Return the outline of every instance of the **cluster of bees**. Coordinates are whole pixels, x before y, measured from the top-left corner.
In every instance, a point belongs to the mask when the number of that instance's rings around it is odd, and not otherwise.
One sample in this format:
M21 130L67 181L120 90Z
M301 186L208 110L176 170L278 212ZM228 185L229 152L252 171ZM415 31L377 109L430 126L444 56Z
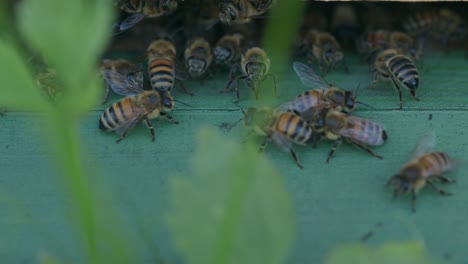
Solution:
M237 103L240 99L239 82L243 81L253 92L256 99L260 99L259 88L268 76L274 80L272 91L276 97L276 76L270 72L271 61L266 51L258 45L258 32L252 32L258 27L256 18L263 15L276 4L276 0L200 0L196 1L160 0L119 0L116 6L129 15L114 26L115 39L135 30L149 17L163 17L170 22L161 27L158 23L158 32L145 48L146 69L127 60L119 59L104 59L100 69L107 86L104 103L106 102L110 91L125 97L107 108L100 117L99 128L105 131L116 131L120 136L117 142L123 140L134 126L142 121L149 127L153 142L156 136L150 119L164 118L177 125L171 114L177 100L172 97L173 89L177 83L185 93L193 95L181 81L188 79L204 79L209 75L213 64L218 69L229 69L225 92L236 90ZM352 6L346 5L336 12L345 22L334 21L336 30L334 34L313 26L314 17L306 16L295 43L293 69L303 84L310 88L293 99L274 107L242 109L244 125L266 138L259 149L263 150L268 142L272 141L282 150L290 153L298 167L303 168L293 148L294 144L315 146L321 140L334 141L326 159L327 163L343 142L349 143L377 158L383 159L370 148L383 145L388 137L382 125L371 120L351 115L358 103L355 91L348 91L324 80L322 76L340 67L349 72L345 59L344 49L338 40L345 36L352 40L363 60L371 65L374 72L372 87L380 80L391 81L399 95L399 110L403 107L401 89L407 89L415 100L420 77L416 64L422 58L425 41L432 39L444 44L462 40L465 33L464 22L459 15L447 9L419 13L404 20L401 31L386 29L370 29L359 35L353 30L354 13L349 10ZM456 168L456 162L445 153L428 151L436 136L426 136L418 144L413 158L387 183L394 188L394 195L412 193L414 211L417 191L427 184L443 195L449 195L435 186L433 181L438 180L444 183L454 182L441 174ZM183 42L176 40L178 34L171 35L167 29L176 23L171 20L172 15L174 20L181 16L184 21L183 31L187 33ZM312 70L313 64L320 68L320 74ZM186 8L177 15L177 11L182 3Z

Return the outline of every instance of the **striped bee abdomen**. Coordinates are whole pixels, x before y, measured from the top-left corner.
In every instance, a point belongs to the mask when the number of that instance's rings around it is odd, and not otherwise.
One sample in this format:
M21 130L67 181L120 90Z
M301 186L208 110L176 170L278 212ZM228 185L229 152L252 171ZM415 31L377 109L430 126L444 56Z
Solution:
M276 122L274 126L275 131L279 132L296 143L303 145L307 143L311 138L313 132L311 126L306 122L300 118L300 117L290 113L283 113L278 117Z
M156 59L152 60L149 64L149 75L152 88L159 91L170 91L174 84L174 74L175 76L174 63L170 60L165 58Z
M419 162L423 168L424 170L424 176L428 177L432 175L437 175L449 170L453 168L453 163L447 153L443 152L432 152L419 157Z
M108 108L104 112L101 116L99 123L99 129L106 131L110 131L118 129L122 124L129 120L129 118L133 116L135 109L136 111L135 98L133 97L127 97L113 104Z
M391 58L387 61L387 63L389 70L392 74L394 76L407 88L412 91L417 89L419 81L419 75L416 67L414 63L408 58L402 55L398 55Z

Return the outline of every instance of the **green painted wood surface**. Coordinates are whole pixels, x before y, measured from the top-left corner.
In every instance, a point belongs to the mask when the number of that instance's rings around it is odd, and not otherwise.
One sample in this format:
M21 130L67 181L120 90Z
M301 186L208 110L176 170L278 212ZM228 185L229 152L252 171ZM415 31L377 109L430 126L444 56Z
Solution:
M367 243L376 244L397 240L423 239L428 249L434 256L453 263L467 263L468 225L468 182L465 168L449 175L458 180L456 184L443 187L455 195L450 197L441 197L430 189L423 190L419 195L417 213L411 214L409 196L392 201L391 192L384 188L385 181L404 164L419 136L432 127L438 135L438 149L465 161L468 148L468 76L468 61L461 52L428 54L420 68L421 84L418 91L421 101L417 102L411 99L408 93L404 92L404 111L397 111L398 96L390 85L382 83L375 90L359 89L359 100L372 105L377 109L361 107L354 114L384 123L390 138L385 145L374 150L385 157L379 160L349 146L341 146L329 165L324 162L331 144L327 142L320 143L317 149L297 147L297 153L305 169L299 171L288 154L279 152L273 145L269 145L265 154L275 162L293 199L298 229L297 238L291 251L290 263L321 263L329 251L341 244L357 242L369 231L375 231ZM194 150L195 133L200 126L209 125L220 127L220 131L242 141L245 137L245 130L241 125L229 131L223 128L223 123L237 121L241 115L237 107L232 104L236 94L219 94L225 84L225 75L217 74L212 80L208 80L202 85L198 82L188 82L186 86L197 95L192 97L177 92L175 97L195 107L179 106L173 115L181 124L175 125L165 121L155 121L156 142L151 144L149 132L144 126L139 126L121 144L114 144L118 136L99 131L97 124L103 107L97 107L86 116L82 123L81 134L88 150L87 165L100 173L94 183L105 186L114 196L114 205L131 226L135 241L144 240L149 246L144 249L148 263L155 263L155 244L168 259L176 259L169 234L160 220L168 201L168 179L174 174L189 174L189 159ZM77 238L65 214L64 193L59 189L52 159L42 135L48 131L37 114L23 113L9 113L0 119L0 207L0 258L3 263L34 263L41 254L47 253L80 263ZM366 65L358 63L356 56L348 59L352 74L334 71L326 78L348 89L354 89L359 82L365 88L371 81L372 76ZM288 100L305 89L290 69L286 79L280 79L280 100ZM243 86L241 105L245 108L256 101L247 98L253 94Z

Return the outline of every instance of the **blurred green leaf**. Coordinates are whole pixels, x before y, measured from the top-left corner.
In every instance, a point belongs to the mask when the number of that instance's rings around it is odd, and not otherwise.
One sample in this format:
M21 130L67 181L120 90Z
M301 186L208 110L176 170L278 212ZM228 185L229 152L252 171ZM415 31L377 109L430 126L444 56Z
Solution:
M46 61L56 68L59 78L63 79L66 89L76 89L82 91L89 89L89 79L95 77L96 63L111 35L112 28L113 10L110 0L76 0L72 1L54 0L24 0L19 9L19 27L25 38L31 45L43 55Z
M190 180L179 177L173 178L171 184L171 195L172 209L168 215L167 220L174 236L176 245L186 258L188 262L193 264L254 263L267 263L272 264L285 262L293 235L293 222L291 202L288 194L283 185L281 177L275 169L272 163L258 153L257 149L240 145L236 142L222 136L212 129L205 128L200 131L197 141L198 145L193 162L193 170L194 178Z
M45 254L40 257L40 262L38 263L45 264L63 264L67 262L64 262L55 257L48 254Z
M397 263L400 264L421 264L436 263L435 260L430 259L425 250L423 243L418 241L410 241L401 243L395 242L387 243L376 249L370 247L364 244L354 244L341 246L334 250L328 257L326 263L329 264L393 264Z
M40 92L32 77L30 72L23 61L17 50L12 46L1 40L0 41L0 79L2 83L0 90L0 106L13 110L36 111L44 110L46 108L47 104Z

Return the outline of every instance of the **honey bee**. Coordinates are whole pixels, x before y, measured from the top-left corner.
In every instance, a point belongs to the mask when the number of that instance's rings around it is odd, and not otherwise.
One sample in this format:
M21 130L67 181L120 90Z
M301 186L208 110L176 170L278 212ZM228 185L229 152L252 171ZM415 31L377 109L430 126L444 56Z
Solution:
M240 99L239 91L238 87L239 85L238 83L240 79L245 79L246 83L253 91L257 100L258 100L258 93L259 91L258 86L268 77L272 77L274 84L273 93L276 97L276 78L273 74L269 73L270 65L270 60L268 56L264 50L258 47L252 47L245 52L242 56L241 60L240 65L242 71L242 75L234 78L235 73L238 67L238 65L233 66L230 73L230 80L225 90L225 91L229 91L235 88L237 97L237 103ZM232 85L234 82L234 86Z
M323 110L317 113L317 111L307 112L302 115L303 120L307 121L312 125L319 136L317 136L317 140L323 137L334 142L326 160L328 162L335 152L337 147L345 141L350 143L367 152L373 156L382 159L382 156L378 155L368 148L368 146L378 146L383 145L387 138L387 134L382 126L370 120L348 115L342 112L336 110L324 108Z
M115 60L105 59L102 63L100 69L102 75L107 85L105 93L104 100L103 104L107 102L109 95L109 89L120 95L126 95L128 89L132 89L137 90L144 86L143 85L144 78L142 69L127 60L119 59ZM122 91L125 93L123 94L119 93Z
M259 16L263 14L273 7L277 0L220 0L219 5L219 18L221 22L225 24L238 23L246 23L251 21L251 18Z
M269 141L273 141L283 152L290 152L295 162L299 168L303 169L303 167L300 163L294 150L292 144L305 145L309 143L315 143L315 134L312 127L300 117L292 113L287 112L278 114L274 113L271 108L248 108L243 117L244 125L254 131L258 134L266 137L259 149L263 151Z
M409 56L417 61L421 59L422 53L422 43L421 41L417 43L411 36L403 32L397 31L378 30L376 31L370 31L362 35L358 43L358 48L360 52L365 54L371 58L375 57L376 54L381 51L390 48L398 50L402 54L408 54Z
M184 54L186 67L191 77L196 78L202 75L207 71L211 64L213 59L213 55L212 55L210 43L203 38L194 38L188 42L187 47Z
M435 152L430 150L435 146L436 138L435 133L432 131L422 136L413 152L411 160L400 169L399 173L395 175L387 182L387 186L392 186L394 197L403 194L411 193L412 197L412 211L415 212L416 208L416 193L427 184L440 194L445 196L452 195L437 187L433 181L437 180L443 183L453 183L456 181L454 180L446 178L443 174L453 170L457 167L457 162L450 158L448 154L444 152Z
M371 86L372 89L380 79L387 80L392 80L394 87L399 92L400 105L399 109L401 110L403 105L400 85L409 90L412 97L417 101L420 101L416 96L416 89L418 88L419 80L419 73L413 61L407 57L401 54L395 49L388 49L379 53L376 57L374 64L374 80Z
M231 66L240 62L242 54L241 44L243 37L241 34L227 34L220 38L216 44L213 51L216 64L226 65Z
M304 64L299 62L294 62L293 67L303 84L309 87L313 87L317 89L304 92L297 96L292 100L281 105L276 109L282 112L288 111L300 115L313 109L320 110L324 108L330 108L347 113L354 111L357 103L355 93L350 91L346 91L326 82L310 68Z
M148 72L151 85L152 88L159 91L171 91L174 85L176 78L180 80L183 78L176 74L176 49L174 45L170 40L163 38L158 38L150 44L146 52L148 60ZM185 87L182 82L179 82L180 86L181 86L185 93L192 95Z
M344 62L344 53L340 45L334 36L326 32L322 32L315 30L309 30L302 39L299 44L298 53L301 54L305 54L309 63L312 63L313 60L317 61L323 74L328 73L330 69L334 69L341 65L344 67L347 72L349 71L348 67Z
M115 30L114 35L119 34L127 30L132 27L146 17L158 17L171 14L177 9L178 4L178 0L119 0L116 4L118 8L128 13L133 14L125 19L120 23L115 26Z
M466 27L464 23L463 18L451 10L443 8L436 12L432 12L428 11L415 14L403 22L403 29L411 35L415 37L425 37L430 36L442 42L445 47L449 41L462 41L466 34Z
M128 133L139 121L144 120L150 130L153 142L155 139L154 129L149 120L161 117L164 117L173 123L178 124L169 114L174 107L175 103L169 91L154 91L156 90L146 91L140 89L139 91L135 90L127 90L127 97L126 97L115 103L105 110L101 116L99 122L99 129L106 131L115 131L121 136L116 142L118 143L126 137Z

